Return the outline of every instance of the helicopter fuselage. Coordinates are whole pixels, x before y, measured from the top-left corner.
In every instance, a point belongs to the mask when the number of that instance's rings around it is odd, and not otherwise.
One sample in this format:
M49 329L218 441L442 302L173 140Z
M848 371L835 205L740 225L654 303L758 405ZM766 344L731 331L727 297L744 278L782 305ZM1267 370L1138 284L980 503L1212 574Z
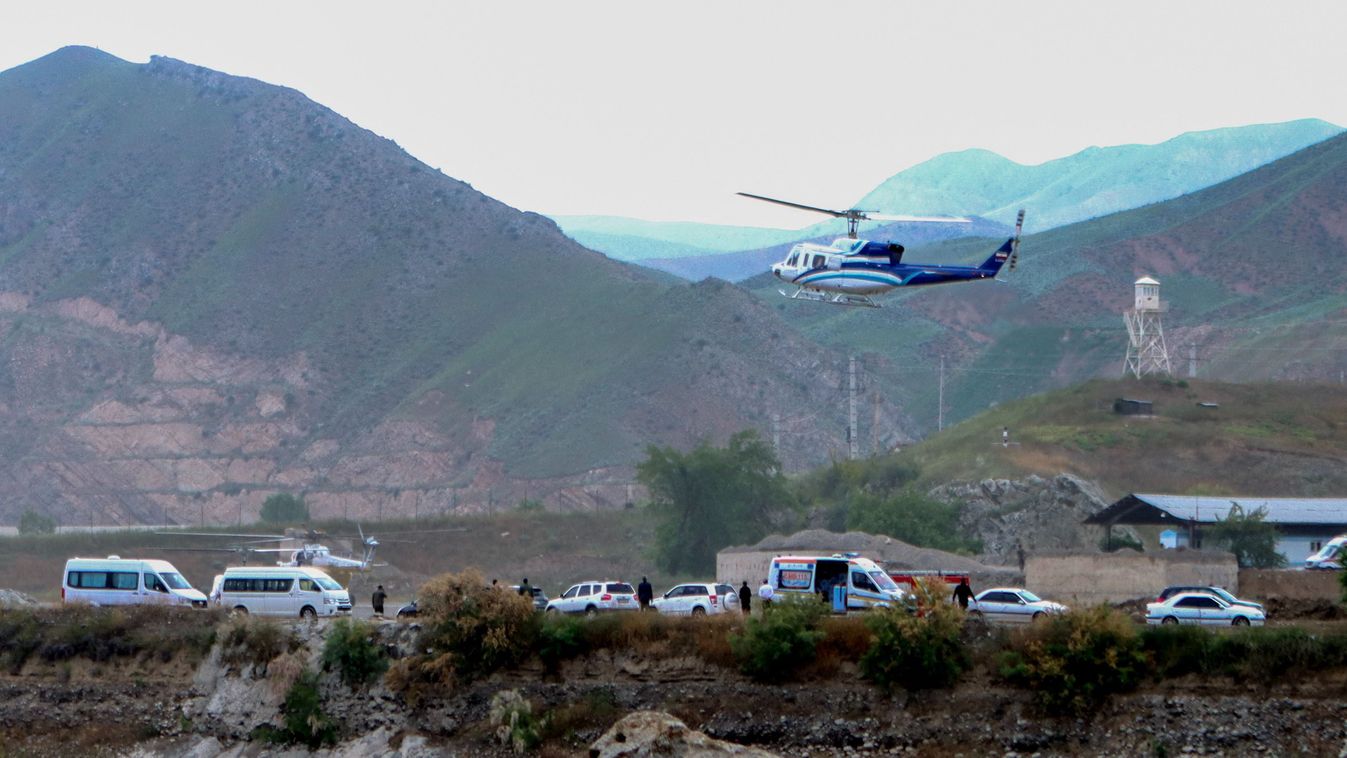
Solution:
M994 279L1010 253L1009 242L979 266L932 264L908 264L901 261L904 249L901 245L841 237L828 246L802 242L794 246L784 260L772 266L772 273L781 280L808 290L864 296L881 294L900 287Z

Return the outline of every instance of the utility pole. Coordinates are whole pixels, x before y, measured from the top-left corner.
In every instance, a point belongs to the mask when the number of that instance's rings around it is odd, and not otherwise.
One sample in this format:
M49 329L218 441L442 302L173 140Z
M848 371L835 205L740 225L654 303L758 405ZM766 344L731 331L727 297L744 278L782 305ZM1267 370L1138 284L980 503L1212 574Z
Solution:
M857 387L856 366L856 355L851 355L849 359L849 383L848 406L848 458L854 460L858 458L857 411L856 402Z
M772 412L772 442L774 451L779 457L781 452L780 443L780 422L781 420L779 412Z
M1189 361L1188 374L1189 378L1195 378L1197 374L1197 369L1196 364L1197 362L1195 345L1190 345L1189 352Z
M943 430L944 402L943 403L945 375L945 358L942 354L940 364L938 402L938 431Z

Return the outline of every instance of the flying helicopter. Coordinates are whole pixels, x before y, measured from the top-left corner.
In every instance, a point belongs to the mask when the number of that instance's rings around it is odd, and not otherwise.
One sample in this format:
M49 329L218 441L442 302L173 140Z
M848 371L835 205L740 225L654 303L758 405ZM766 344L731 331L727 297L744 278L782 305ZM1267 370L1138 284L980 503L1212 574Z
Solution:
M848 237L836 239L830 246L804 242L794 245L786 258L771 267L772 274L784 282L796 285L794 293L779 290L783 296L849 306L881 307L871 298L899 287L966 282L997 278L1004 265L1012 272L1017 264L1019 242L1025 211L1019 210L1014 235L979 265L917 264L902 262L905 249L900 243L858 240L857 233L860 221L952 223L972 223L969 218L919 216L884 214L857 209L835 210L806 205L748 193L740 192L741 196L845 219L848 225Z

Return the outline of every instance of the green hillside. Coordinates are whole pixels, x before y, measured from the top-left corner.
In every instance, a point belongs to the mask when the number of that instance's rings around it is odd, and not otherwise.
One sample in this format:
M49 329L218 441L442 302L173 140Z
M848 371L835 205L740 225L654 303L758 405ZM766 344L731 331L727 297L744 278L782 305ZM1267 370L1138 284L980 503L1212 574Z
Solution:
M258 415L251 399L267 392L284 397L284 440L258 452L282 478L247 477L247 486L324 488L336 470L397 502L406 474L370 470L366 457L344 465L330 450L382 453L381 424L410 421L447 461L417 481L441 509L469 490L489 504L498 481L570 476L635 462L647 443L688 445L750 427L765 429L780 408L823 406L813 430L783 440L783 458L794 468L824 461L844 436L844 408L832 396L843 355L807 341L777 313L741 290L716 284L685 285L578 246L543 216L518 212L425 165L396 146L294 91L160 57L140 66L89 48L71 47L0 74L0 290L24 299L26 314L0 313L0 388L33 387L30 397L11 397L0 431L16 502L36 491L58 511L110 487L130 493L145 471L116 461L103 472L72 477L44 460L92 458L63 431L104 402L137 409L161 396L153 355L171 335L218 353L211 370L237 366L233 375L196 389L218 393L190 421L202 427L185 438L195 445ZM51 310L81 296L112 309L123 322L163 325L165 339L123 336L106 358L87 344L103 337L68 327ZM33 368L80 381L51 408ZM199 488L238 492L226 483L158 486L164 498L203 497ZM157 513L162 507L122 493L108 501L131 514ZM156 452L159 471L189 451ZM899 434L905 423L888 403L885 413Z
M1034 165L1023 165L986 150L970 150L942 155L894 175L861 199L855 207L888 209L911 213L956 213L977 215L1011 224L1019 207L1035 209L1025 226L1034 232L1181 196L1231 178L1343 132L1341 127L1313 118L1278 124L1254 125L1187 133L1155 145L1127 145L1089 148L1069 156Z
M945 422L971 417L996 403L1093 378L1120 376L1127 342L1121 314L1131 306L1134 280L1145 274L1159 278L1169 310L1163 320L1176 372L1186 374L1191 349L1199 377L1230 381L1289 379L1335 381L1347 370L1347 277L1341 264L1347 240L1347 138L1340 135L1219 185L1172 200L1024 237L1018 270L1002 277L1004 281L902 291L884 297L882 309L840 309L781 299L775 282L764 276L744 282L808 335L840 347L871 353L875 377L903 376L901 401L909 415L929 430L937 427L940 360L945 358ZM1000 240L964 239L910 250L906 260L971 261L987 254Z
M1199 495L1342 496L1347 484L1347 391L1339 384L1177 382L1173 381L1098 380L998 405L897 454L920 467L922 485L935 486L953 481L976 481L987 478L1018 478L1031 474L1049 477L1065 471L1099 483L1112 498L1136 491ZM1121 416L1112 410L1113 400L1123 397L1153 401L1154 417ZM1009 428L1012 446L1001 446L1002 428Z

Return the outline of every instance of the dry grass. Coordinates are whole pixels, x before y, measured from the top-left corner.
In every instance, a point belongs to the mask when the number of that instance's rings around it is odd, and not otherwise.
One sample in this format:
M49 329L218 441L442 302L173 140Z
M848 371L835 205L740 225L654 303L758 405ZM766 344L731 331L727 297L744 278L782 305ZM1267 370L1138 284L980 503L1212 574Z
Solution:
M166 663L184 655L193 662L205 656L214 642L220 614L187 609L154 607L97 608L80 604L53 608L14 609L0 613L0 655L11 671L16 673L33 655L49 663L83 659L99 663L119 659L148 660Z

